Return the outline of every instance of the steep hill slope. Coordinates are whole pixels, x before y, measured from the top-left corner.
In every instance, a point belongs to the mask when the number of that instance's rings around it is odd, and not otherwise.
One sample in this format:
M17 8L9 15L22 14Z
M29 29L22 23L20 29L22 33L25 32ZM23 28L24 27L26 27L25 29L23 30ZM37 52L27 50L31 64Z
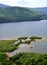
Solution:
M0 6L0 23L9 22L13 22L26 21L35 21L43 19L40 17L42 17L40 13L36 11L27 9L28 8L16 7L10 7L2 8L4 7L1 8Z

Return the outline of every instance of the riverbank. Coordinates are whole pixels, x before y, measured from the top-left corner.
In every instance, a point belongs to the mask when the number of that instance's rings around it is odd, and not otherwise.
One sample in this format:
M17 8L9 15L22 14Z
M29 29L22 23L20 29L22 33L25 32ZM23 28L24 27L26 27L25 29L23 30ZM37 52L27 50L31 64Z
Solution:
M12 57L19 53L26 52L39 53L43 54L47 54L46 50L44 50L40 48L39 47L39 43L41 48L41 44L43 46L44 43L45 45L45 42L47 39L43 38L41 40L37 40L36 38L36 41L32 41L30 44L26 43L28 44L23 44L23 43L18 46L20 47L12 52L8 52L5 54L9 57ZM34 43L38 42L37 43L37 44ZM38 46L37 47L37 45L38 45Z

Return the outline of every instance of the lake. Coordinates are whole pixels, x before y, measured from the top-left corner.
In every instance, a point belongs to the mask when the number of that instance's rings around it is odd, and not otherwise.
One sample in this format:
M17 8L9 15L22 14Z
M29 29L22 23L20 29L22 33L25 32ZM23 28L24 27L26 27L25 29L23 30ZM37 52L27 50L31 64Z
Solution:
M47 37L47 20L43 20L39 21L27 21L29 22L25 21L27 22L22 22L10 23L1 23L0 26L0 39L3 38L14 38L20 36L35 36L33 35L38 36Z
M27 22L23 22L9 23L4 23L0 24L0 39L4 39L5 37L5 39L9 38L13 38L21 36L35 36L33 35L38 36L46 37L47 38L47 20L42 20L40 21L27 21L29 22L25 21ZM32 52L43 53L47 53L47 40L46 41L40 42L36 42L32 44L29 46L27 45L26 47L24 44L22 47L21 45L19 49L14 51L13 53L12 51L12 55L20 52ZM30 46L32 47L33 45L33 48L30 48Z

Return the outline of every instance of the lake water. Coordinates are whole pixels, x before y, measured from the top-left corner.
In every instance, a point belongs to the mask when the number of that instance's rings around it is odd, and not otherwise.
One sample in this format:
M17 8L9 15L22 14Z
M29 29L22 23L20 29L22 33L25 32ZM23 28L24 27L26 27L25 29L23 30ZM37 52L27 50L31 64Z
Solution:
M16 23L18 22L14 23L4 23L0 24L0 39L5 38L14 38L20 36L35 36L33 35L38 36L46 37L47 39L47 20L42 20L40 21L36 21L32 22L34 21L30 22L32 21L24 22L20 22ZM14 50L16 51L12 52L12 55L20 52L36 52L43 53L47 53L47 40L43 42L36 42L32 44L29 46L27 45L26 47L25 45L21 46L18 50ZM30 46L33 46L33 48L30 48Z
M33 35L37 36L36 35L38 36L47 37L47 20L42 20L40 21L27 21L29 22L25 21L27 22L22 22L10 23L1 23L0 26L0 38L12 38L20 36L35 36Z

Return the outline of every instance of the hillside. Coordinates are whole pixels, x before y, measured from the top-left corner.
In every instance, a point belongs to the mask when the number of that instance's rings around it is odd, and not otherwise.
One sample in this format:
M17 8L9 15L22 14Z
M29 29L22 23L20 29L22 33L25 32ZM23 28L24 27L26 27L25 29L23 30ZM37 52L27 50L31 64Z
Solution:
M43 15L47 15L47 7L43 7L39 8L32 8L29 10L33 10L37 11Z
M29 9L20 7L13 7L1 8L0 6L0 23L5 22L14 22L19 21L17 22L22 21L29 21L40 20L40 14L37 12L33 10L31 12Z

